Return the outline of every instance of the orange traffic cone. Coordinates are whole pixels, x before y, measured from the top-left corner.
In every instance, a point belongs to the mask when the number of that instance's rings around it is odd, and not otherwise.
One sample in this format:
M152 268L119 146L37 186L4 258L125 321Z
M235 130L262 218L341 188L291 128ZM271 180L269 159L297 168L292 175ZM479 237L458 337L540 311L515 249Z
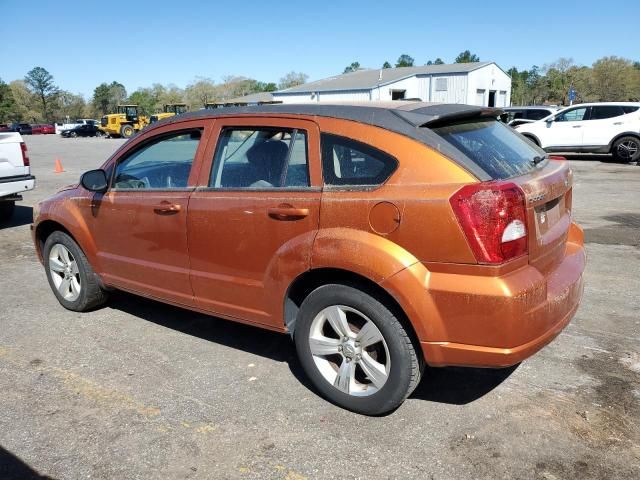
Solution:
M56 158L55 160L55 164L54 173L61 173L65 171L59 158Z

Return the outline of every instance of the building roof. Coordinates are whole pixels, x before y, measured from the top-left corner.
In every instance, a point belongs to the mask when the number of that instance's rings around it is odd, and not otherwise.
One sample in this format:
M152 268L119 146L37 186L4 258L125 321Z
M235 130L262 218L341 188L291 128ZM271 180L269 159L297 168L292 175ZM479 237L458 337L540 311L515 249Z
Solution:
M381 69L364 69L296 86L275 92L276 96L279 94L302 93L329 91L358 90L367 90L417 75L439 75L467 73L491 64L495 62L473 62L469 63L432 65Z
M152 130L166 124L199 118L209 118L231 116L281 114L326 117L344 119L383 128L411 138L431 147L452 159L475 175L479 180L491 180L490 176L476 164L430 129L441 123L466 118L497 117L503 110L460 104L446 104L406 101L372 102L359 103L320 103L298 104L280 104L228 107L213 109L205 109L167 118L150 125L144 130Z

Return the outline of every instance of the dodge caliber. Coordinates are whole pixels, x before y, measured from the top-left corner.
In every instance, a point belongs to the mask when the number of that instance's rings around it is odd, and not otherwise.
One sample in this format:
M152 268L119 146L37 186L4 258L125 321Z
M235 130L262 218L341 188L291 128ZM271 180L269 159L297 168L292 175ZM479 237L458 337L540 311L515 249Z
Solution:
M542 150L496 119L501 112L475 106L395 102L360 105L275 105L199 111L159 121L124 144L98 169L85 172L78 184L65 188L35 208L33 238L53 293L65 308L75 311L94 309L106 302L110 290L119 289L181 307L291 335L302 367L320 394L337 405L364 414L377 415L396 409L416 387L426 366L504 367L519 363L552 341L574 316L582 296L585 259L582 230L572 220L572 172L565 162L547 158Z

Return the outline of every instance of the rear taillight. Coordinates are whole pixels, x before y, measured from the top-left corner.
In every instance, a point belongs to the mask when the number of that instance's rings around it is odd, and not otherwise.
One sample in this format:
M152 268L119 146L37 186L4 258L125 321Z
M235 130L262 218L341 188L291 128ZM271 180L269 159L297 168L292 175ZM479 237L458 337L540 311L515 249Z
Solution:
M525 196L522 190L514 183L494 182L487 182L467 185L454 194L450 199L451 206L466 236L470 246L476 258L479 263L499 264L527 253L527 224L526 219Z
M30 166L30 162L27 150L27 145L23 142L20 143L22 154L23 164L26 168L26 166Z

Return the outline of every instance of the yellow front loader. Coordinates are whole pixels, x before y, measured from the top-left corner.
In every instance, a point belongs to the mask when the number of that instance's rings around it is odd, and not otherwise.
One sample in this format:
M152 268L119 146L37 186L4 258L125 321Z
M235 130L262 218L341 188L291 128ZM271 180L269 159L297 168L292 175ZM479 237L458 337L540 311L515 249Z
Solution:
M139 109L138 105L117 105L117 113L104 115L101 120L100 129L109 136L120 136L124 138L130 138L137 132L141 130L150 123L147 116L139 114Z
M176 104L165 104L163 111L164 112L151 115L150 119L151 123L167 118L185 113L188 111L187 105L183 103Z

